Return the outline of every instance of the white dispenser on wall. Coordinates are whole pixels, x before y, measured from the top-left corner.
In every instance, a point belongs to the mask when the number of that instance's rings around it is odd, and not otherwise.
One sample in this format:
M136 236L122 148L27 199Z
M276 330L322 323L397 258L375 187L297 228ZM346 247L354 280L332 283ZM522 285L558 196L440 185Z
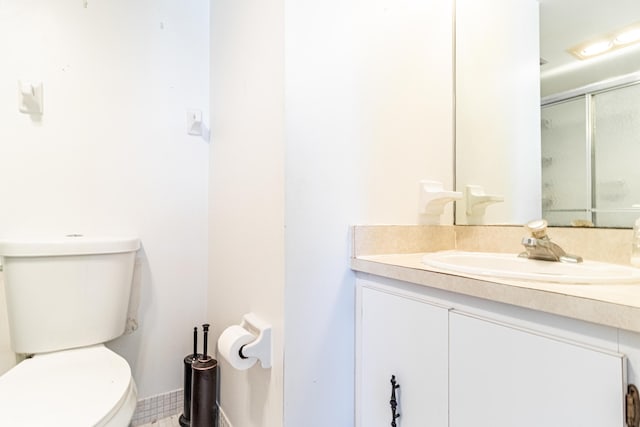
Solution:
M428 225L439 225L446 205L451 202L462 199L462 192L450 191L445 190L441 182L430 180L422 180L419 182L420 188L420 204L419 211L424 217L424 223Z

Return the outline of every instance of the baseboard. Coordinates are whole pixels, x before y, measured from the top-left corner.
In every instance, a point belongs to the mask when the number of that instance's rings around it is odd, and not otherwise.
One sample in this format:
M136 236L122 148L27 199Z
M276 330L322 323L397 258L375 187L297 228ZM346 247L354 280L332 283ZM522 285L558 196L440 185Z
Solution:
M218 427L233 427L231 423L226 415L220 406L218 406Z

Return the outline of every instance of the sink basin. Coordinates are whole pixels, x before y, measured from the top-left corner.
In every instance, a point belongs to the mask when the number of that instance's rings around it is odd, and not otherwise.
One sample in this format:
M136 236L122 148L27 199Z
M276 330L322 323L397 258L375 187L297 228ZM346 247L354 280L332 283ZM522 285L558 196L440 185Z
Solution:
M454 251L442 251L425 255L422 260L425 265L447 271L476 275L518 280L532 280L542 282L586 284L640 283L640 269L626 266L592 261L586 261L576 264L535 260L519 257L515 254Z

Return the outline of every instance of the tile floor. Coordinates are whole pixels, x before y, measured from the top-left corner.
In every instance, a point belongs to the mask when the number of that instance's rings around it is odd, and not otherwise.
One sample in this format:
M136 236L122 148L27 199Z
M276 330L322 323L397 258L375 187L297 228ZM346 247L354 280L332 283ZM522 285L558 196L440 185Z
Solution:
M180 427L179 420L179 414L162 419L158 420L145 424L140 425L139 427Z

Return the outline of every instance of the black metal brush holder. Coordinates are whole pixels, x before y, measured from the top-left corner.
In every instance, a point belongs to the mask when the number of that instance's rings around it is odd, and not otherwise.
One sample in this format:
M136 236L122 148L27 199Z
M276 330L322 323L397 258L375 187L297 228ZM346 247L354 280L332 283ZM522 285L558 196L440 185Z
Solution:
M204 345L202 354L197 354L197 326L193 331L193 353L184 357L184 402L183 413L179 418L179 422L182 427L217 427L217 361L207 355L207 351L209 324L203 324Z
M217 426L217 373L218 363L215 359L209 358L196 360L192 364L191 401L191 407L190 411L191 419L191 427L208 427Z
M184 369L184 386L183 391L184 395L183 404L183 414L179 418L179 424L183 427L191 427L191 395L192 373L192 365L195 360L202 357L202 354L189 354L183 359Z

